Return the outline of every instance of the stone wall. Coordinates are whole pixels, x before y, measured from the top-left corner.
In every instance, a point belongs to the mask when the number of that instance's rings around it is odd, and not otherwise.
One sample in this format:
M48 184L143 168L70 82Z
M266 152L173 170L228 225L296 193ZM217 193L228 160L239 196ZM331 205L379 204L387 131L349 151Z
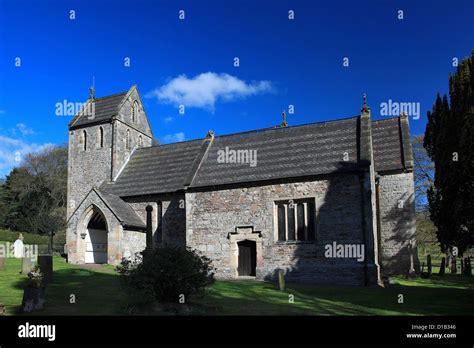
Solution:
M148 147L152 145L152 134L144 108L142 104L136 88L132 88L127 98L122 105L114 122L114 139L113 178L115 178L128 158L133 149L138 146L138 141L140 135L142 137L143 147ZM132 119L132 108L135 101L137 101L139 106L135 122ZM127 150L126 143L126 139L127 129L130 133L130 146Z
M416 233L416 221L414 197L414 184L413 173L402 173L400 174L383 175L379 177L379 197L380 221L381 231L380 235L382 253L381 251L382 271L384 275L388 275L398 273L407 273L412 266L418 271L419 262L417 257L415 233Z
M113 165L113 179L115 179L122 169L124 165L127 161L129 159L130 155L135 147L138 147L138 137L142 136L143 143L143 147L147 147L151 146L152 142L151 138L146 136L141 132L127 124L117 120L114 123L114 142ZM130 146L128 149L126 145L127 133L128 129L130 136Z
M143 251L146 247L146 233L144 232L133 231L127 230L123 230L123 237L121 242L122 250L122 256L125 258L133 258L136 253Z
M111 176L111 164L112 128L111 124L103 124L74 130L69 132L68 159L68 181L67 194L68 200L67 215L68 219L70 216L89 192L93 186L98 186L105 180L109 180ZM100 131L100 126L104 130L104 136L103 147L100 147L99 137ZM87 132L87 148L84 150L83 130Z
M186 222L185 209L185 198L183 193L174 193L176 194L156 195L147 196L127 197L124 198L133 208L142 219L146 222L146 206L150 204L153 208L152 215L152 228L155 242L161 240L162 245L171 245L184 246L186 242L185 237ZM157 236L158 232L158 201L162 201L161 233L161 236Z
M202 192L186 192L186 244L198 250L213 260L217 278L236 278L237 251L236 242L251 234L257 243L257 260L256 279L273 279L279 269L283 269L289 281L311 282L331 284L345 284L362 285L364 280L363 264L353 259L327 259L324 254L324 248L326 244L338 243L359 244L363 243L360 186L358 175L347 175L330 178L326 180L270 185L255 187L226 189ZM276 232L276 215L275 200L315 198L316 242L295 241L278 242ZM237 227L252 226L254 234L244 233L241 238L235 232Z

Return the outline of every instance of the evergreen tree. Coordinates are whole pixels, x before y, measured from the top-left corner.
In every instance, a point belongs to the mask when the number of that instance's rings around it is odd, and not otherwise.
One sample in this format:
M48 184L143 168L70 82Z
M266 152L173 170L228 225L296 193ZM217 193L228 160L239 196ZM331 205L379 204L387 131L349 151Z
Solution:
M474 49L470 58L464 59L457 69L454 75L449 75L449 103L446 95L441 98L438 92L432 111L428 113L428 121L425 133L424 146L435 165L435 178L434 183L428 190L428 197L430 216L437 228L437 236L443 251L451 250L453 247L457 247L460 255L474 244L474 66Z

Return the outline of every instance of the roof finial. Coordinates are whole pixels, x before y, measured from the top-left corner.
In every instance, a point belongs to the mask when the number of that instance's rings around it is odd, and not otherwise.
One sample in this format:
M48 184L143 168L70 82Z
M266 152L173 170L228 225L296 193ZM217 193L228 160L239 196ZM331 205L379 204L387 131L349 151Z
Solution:
M361 110L361 112L366 113L370 113L370 107L367 106L367 96L364 92L363 97L363 106Z
M283 121L280 126L283 127L287 127L288 125L286 118L286 114L285 110L283 110L282 115Z
M95 86L94 88L95 84L95 76L93 76L93 80L92 85L90 88L90 94L89 98L90 100L94 100L95 96L94 98Z

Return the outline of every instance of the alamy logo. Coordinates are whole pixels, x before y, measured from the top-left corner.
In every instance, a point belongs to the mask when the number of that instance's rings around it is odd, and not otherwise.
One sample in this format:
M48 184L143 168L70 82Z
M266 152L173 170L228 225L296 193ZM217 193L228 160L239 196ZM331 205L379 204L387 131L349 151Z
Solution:
M409 117L410 115L414 120L418 120L420 117L420 102L399 102L393 101L390 99L386 102L382 102L380 105L380 116L398 116L402 113L407 113Z
M230 149L227 145L224 150L217 150L217 156L218 154L217 161L219 163L230 163L247 164L251 167L256 167L257 163L257 150L241 149L236 150Z
M365 257L365 249L363 244L337 244L335 241L331 244L325 244L325 258L356 258L358 262L364 261Z
M95 102L89 102L83 103L79 102L73 103L75 102L70 102L65 99L63 101L55 104L55 108L56 108L55 112L56 116L74 116L78 114L81 116L85 116L89 119L95 119Z
M39 254L39 249L38 245L31 245L20 243L19 247L9 242L4 243L6 244L0 244L0 258L30 258L32 261L36 260Z
M26 321L25 325L20 325L18 328L18 338L46 338L50 341L55 341L55 325L38 325L30 324Z

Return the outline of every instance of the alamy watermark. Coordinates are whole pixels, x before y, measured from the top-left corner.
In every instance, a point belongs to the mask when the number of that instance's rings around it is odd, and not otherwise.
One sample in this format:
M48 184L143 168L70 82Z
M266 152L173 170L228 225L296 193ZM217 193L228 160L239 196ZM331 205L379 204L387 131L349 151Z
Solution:
M65 99L61 102L57 102L55 105L55 112L56 116L76 116L74 115L85 116L91 120L95 118L95 102L89 101L85 103L81 102L70 102Z
M380 116L398 116L402 113L407 113L409 117L410 115L414 120L418 120L420 117L420 102L401 102L393 101L392 99L388 99L388 101L380 103Z
M249 164L250 167L256 167L257 163L257 150L243 149L230 149L227 145L224 150L217 150L217 163L228 163L245 164Z
M30 245L26 244L22 245L22 250L16 250L14 243L7 242L4 244L0 244L0 258L29 258L33 261L35 261L39 254L39 249L38 245Z
M19 325L18 330L18 338L45 338L49 341L55 341L56 335L56 325L41 325L31 324L27 321L24 325Z
M325 258L356 258L358 262L362 262L365 258L365 248L363 244L337 244L335 241L331 244L325 244Z

